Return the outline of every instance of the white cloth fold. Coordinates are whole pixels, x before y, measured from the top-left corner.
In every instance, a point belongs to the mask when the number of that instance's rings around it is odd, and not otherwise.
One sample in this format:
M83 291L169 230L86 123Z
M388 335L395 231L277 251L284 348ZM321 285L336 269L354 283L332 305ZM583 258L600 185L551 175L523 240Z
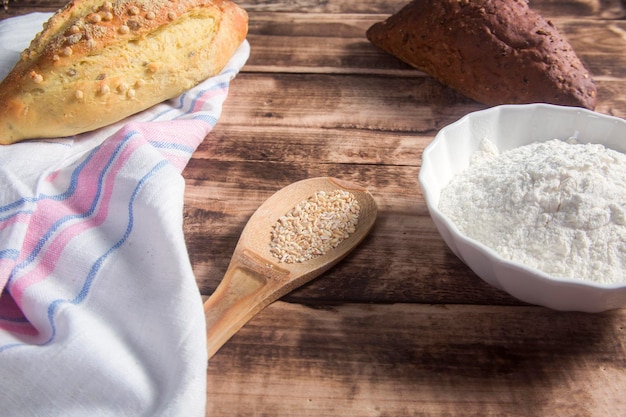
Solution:
M188 257L182 227L184 180L181 173L194 151L218 121L230 83L249 57L249 43L245 41L219 76L211 78L177 98L158 105L114 125L74 137L25 142L0 147L0 383L0 415L5 417L50 416L151 416L204 416L206 396L206 334L202 302ZM0 78L6 75L49 14L32 14L0 21Z

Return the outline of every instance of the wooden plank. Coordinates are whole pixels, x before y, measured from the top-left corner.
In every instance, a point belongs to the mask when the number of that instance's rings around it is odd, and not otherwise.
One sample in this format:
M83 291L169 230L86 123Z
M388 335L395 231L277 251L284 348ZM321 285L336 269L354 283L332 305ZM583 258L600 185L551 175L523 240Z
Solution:
M277 24L275 15L270 13L255 13L250 20L250 33L248 38L252 47L252 53L245 71L273 71L302 72L303 68L310 72L328 72L353 73L385 71L412 76L411 72L406 72L409 67L370 44L365 35L366 30L373 24L384 19L386 15L349 14L329 15L310 13L287 13L280 15L284 22ZM626 22L618 20L604 20L599 22L591 17L564 17L560 16L552 20L559 30L570 42L579 56L584 61L597 62L596 66L589 68L593 75L601 76L607 73L623 73L626 69L626 55L622 53L626 47Z
M287 162L300 162L313 155L322 163L331 163L344 164L348 163L405 166L419 166L424 148L433 138L432 133L395 132L372 130L332 129L334 128L321 129L295 126L287 129L279 125L258 126L253 124L236 125L231 122L229 108L231 104L236 105L229 98L226 104L225 114L211 134L198 148L194 154L194 160L240 161Z
M599 417L625 415L626 399L622 392L626 379L624 332L626 313L621 310L600 314L560 313L537 307L439 306L402 304L388 305L349 304L317 309L278 301L263 311L226 344L209 363L208 376L207 416L397 416L504 416Z
M244 72L233 82L220 124L226 125L263 127L278 126L293 128L354 129L395 132L410 132L418 134L434 134L443 127L467 114L487 107L462 96L451 89L428 77L391 77L376 75L306 74L269 74ZM626 87L626 70L616 70L609 74L594 79L599 93L596 111L622 118L626 117L626 97L623 93Z
M410 1L408 0L375 0L371 1L355 0L306 0L270 2L262 0L237 1L243 7L252 12L297 12L320 13L339 14L343 13L386 14L393 14ZM576 16L580 17L591 16L614 19L623 17L625 8L623 0L605 0L600 2L595 0L533 0L530 5L533 9L549 18L553 16Z
M345 76L333 74L275 74L241 73L231 86L225 110L220 120L221 125L252 126L258 127L280 126L287 128L358 129L377 131L428 133L434 134L438 129L467 113L487 107L462 96L432 79L423 77L413 78L360 75Z
M443 101L460 100L423 73L410 67L371 45L364 36L365 30L379 18L373 16L359 15L339 15L325 21L320 15L300 14L289 14L286 19L289 23L281 25L272 24L273 16L259 13L251 23L251 33L249 37L252 49L251 56L243 72L308 73L302 79L302 83L311 82L315 74L352 74L360 76L353 79L371 90L372 95L378 98L376 88L380 87L379 91L393 95L394 89L405 92L421 88L428 97ZM609 20L600 24L584 19L561 19L555 20L593 76L599 91L599 103L597 111L621 117L626 115L625 99L622 93L626 72L626 22ZM258 85L260 94L266 95L266 89ZM395 105L403 105L403 101L390 99ZM333 79L328 79L327 86L334 83ZM465 108L460 113L473 110ZM435 103L444 107L446 103ZM377 77L375 81L371 80L371 76ZM389 109L395 115L395 109ZM309 97L303 94L299 97Z
M246 0L236 2L251 13L264 12L281 12L338 13L392 14L409 2L409 0L374 0L370 1L356 0L308 0L286 1ZM556 16L566 16L581 17L594 16L607 19L619 19L625 16L626 5L623 0L606 0L602 1L588 0L534 0L531 5L533 9L549 18ZM0 19L35 11L44 11L53 12L64 6L69 1L65 0L3 0L0 10Z

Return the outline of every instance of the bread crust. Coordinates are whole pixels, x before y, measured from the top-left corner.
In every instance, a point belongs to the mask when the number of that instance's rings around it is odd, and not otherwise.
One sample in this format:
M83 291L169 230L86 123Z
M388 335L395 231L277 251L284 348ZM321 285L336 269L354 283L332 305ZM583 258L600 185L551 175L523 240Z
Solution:
M570 45L560 34L553 24L529 8L526 0L414 0L384 22L378 22L368 29L366 35L370 42L412 66L423 71L468 97L487 105L514 104L541 102L594 109L596 104L596 88L591 76Z
M247 35L248 17L244 10L229 0L73 0L51 17L20 57L14 68L0 84L0 143L8 144L27 139L70 136L108 125L163 101L175 97L204 80L220 72Z

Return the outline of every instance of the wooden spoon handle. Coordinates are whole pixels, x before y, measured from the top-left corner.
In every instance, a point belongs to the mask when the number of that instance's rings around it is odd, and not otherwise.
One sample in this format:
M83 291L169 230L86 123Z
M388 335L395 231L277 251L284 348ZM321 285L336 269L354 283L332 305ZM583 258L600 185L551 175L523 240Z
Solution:
M207 326L207 351L210 358L242 327L255 315L268 305L283 295L280 290L284 287L283 283L289 278L290 272L271 263L249 250L244 250L234 254L228 269L222 281L210 298L204 303L204 307Z

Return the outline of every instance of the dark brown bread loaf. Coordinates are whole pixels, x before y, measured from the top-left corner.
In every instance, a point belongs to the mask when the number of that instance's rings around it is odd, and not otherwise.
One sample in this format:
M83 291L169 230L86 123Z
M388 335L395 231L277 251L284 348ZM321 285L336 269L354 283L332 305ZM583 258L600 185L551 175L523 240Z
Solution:
M559 33L555 26L530 8L525 0L415 0L383 22L379 22L368 28L367 37L371 43L414 67L423 71L468 97L487 105L514 104L541 102L594 109L596 104L596 88L591 76L570 45Z

